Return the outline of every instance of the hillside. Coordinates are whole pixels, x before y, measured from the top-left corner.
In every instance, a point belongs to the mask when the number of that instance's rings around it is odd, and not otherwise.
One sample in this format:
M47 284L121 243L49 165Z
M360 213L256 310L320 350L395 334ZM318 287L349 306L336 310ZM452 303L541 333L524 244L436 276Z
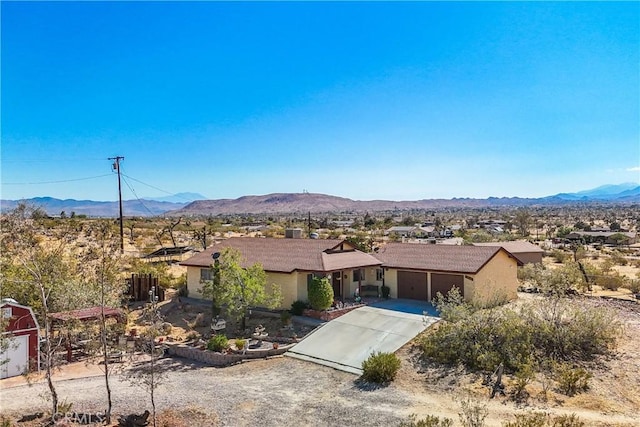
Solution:
M196 200L204 197L196 193L182 193L165 198L123 201L124 216L155 216L160 215L185 216L249 214L275 214L344 213L385 212L449 208L476 208L532 206L551 206L588 203L607 204L618 203L627 204L640 202L640 186L627 183L618 185L609 185L575 193L562 193L541 198L499 197L491 197L484 199L464 198L442 199L426 199L411 201L373 200L365 201L317 193L279 193L243 196L236 199ZM62 200L49 197L37 197L25 200L25 202L41 207L50 215L58 215L62 212L101 217L118 217L118 203L68 199ZM12 200L0 200L1 210L13 209L19 201Z

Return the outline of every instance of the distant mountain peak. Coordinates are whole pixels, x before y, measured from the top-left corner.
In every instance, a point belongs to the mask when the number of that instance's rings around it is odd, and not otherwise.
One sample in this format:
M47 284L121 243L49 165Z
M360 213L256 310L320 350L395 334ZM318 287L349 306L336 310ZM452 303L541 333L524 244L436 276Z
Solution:
M169 196L157 197L145 197L144 200L150 200L162 202L179 203L184 204L199 200L205 200L208 198L199 193L187 192L181 192Z

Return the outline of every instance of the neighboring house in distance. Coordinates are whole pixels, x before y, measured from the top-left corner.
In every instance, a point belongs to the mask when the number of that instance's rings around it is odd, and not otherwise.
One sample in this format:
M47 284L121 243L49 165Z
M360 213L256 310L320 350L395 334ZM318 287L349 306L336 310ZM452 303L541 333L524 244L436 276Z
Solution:
M434 235L434 227L428 226L429 227L413 226L393 226L386 230L385 234L392 236L401 237L428 237Z
M566 235L565 238L569 240L584 241L587 243L593 243L597 242L607 244L631 245L637 243L637 232L614 232L610 231L606 232L600 231L575 231ZM619 241L613 237L615 235L621 235L621 239Z
M474 246L481 246L502 247L517 258L522 264L526 264L530 263L535 264L541 264L544 252L544 250L538 246L526 241L506 241L503 242L474 243Z
M3 322L6 326L4 331L2 331L3 339L8 338L8 347L0 351L0 378L6 378L21 375L30 369L34 369L39 370L39 326L32 309L29 307L18 304L15 300L8 299L4 299L0 305L0 309Z
M439 293L445 294L454 287L458 287L465 300L480 302L489 298L504 296L509 299L515 299L517 295L517 266L522 263L510 253L501 247L487 247L444 245L428 245L401 243L388 243L380 248L374 256L380 260L384 268L384 282L390 289L390 296L394 298L405 298L431 301Z
M340 240L288 238L283 239L269 238L231 238L217 243L180 264L187 267L187 285L190 297L201 298L202 281L212 280L212 254L228 247L237 249L243 258L243 268L260 262L267 275L267 283L274 283L281 286L283 297L281 308L289 308L295 300L308 300L308 286L314 276L329 277L333 287L335 299L352 297L358 287L369 284L382 285L381 262L373 256L357 250L347 242Z

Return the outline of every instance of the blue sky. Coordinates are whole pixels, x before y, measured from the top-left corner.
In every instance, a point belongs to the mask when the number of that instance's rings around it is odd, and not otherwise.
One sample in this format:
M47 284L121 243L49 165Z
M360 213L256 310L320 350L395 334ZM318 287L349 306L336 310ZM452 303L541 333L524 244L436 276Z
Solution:
M614 3L456 3L367 3L109 2L1 2L2 199L16 199L37 196L101 200L117 200L117 182L107 157L124 156L122 170L128 178L123 189L124 199L187 191L200 193L209 198L234 198L251 194L312 191L363 200L506 196L534 197L586 189L609 183L640 182L640 3Z

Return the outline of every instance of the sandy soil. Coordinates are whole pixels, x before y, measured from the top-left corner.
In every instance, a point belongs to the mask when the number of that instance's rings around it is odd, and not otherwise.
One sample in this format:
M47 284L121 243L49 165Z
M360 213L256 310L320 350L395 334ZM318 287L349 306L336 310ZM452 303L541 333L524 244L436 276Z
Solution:
M356 376L321 366L284 357L245 363L222 369L206 367L182 360L166 359L168 377L158 392L158 406L169 421L163 425L225 425L232 426L269 424L299 426L369 425L376 426L397 425L413 413L423 417L428 414L451 418L457 423L461 399L471 398L488 408L487 426L501 426L504 421L513 419L514 414L535 410L557 415L575 413L589 426L636 426L640 405L640 347L636 344L640 332L640 304L593 299L593 304L604 304L617 308L625 326L618 348L614 356L598 361L588 391L570 398L550 390L547 401L541 400L541 384L535 381L526 387L530 397L517 403L508 395L489 399L489 389L482 385L482 376L466 373L460 369L445 369L427 364L421 360L419 350L413 342L400 349L398 354L403 363L395 381L387 387L373 387L360 383ZM79 408L101 407L104 396L104 386L99 366L77 367L75 377L71 367L55 376L61 393ZM21 379L0 380L0 400L4 413L16 419L20 415L48 407L37 397L46 390L43 382L30 387L20 384ZM114 378L115 409L118 414L128 411L143 412L149 399L140 388L128 386L120 376ZM504 378L508 388L510 378Z

